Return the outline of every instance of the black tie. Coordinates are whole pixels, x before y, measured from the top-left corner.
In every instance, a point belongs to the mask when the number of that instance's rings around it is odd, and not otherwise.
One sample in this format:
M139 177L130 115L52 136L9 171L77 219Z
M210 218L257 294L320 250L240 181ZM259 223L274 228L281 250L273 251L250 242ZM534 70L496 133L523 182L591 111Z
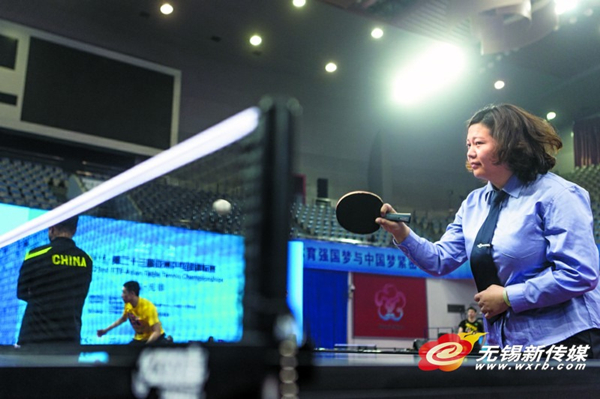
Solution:
M491 199L492 203L488 216L481 227L476 237L471 254L470 262L472 273L479 293L494 284L502 286L497 273L497 269L494 263L492 253L492 246L491 244L501 208L501 204L507 194L505 191L494 191ZM498 315L493 318L487 320L493 323L501 315Z

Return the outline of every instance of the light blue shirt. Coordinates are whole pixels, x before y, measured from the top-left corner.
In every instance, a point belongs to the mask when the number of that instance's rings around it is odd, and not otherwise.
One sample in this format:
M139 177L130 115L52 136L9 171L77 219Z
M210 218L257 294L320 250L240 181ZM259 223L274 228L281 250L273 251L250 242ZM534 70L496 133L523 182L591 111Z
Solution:
M589 328L600 328L600 315L599 256L593 233L593 219L588 191L552 173L546 173L527 186L513 175L503 189L509 194L502 206L492 243L492 251L500 280L506 289L512 307L493 325L484 320L487 334L486 345L512 346L517 345L550 345ZM432 243L412 232L398 247L420 268L433 275L443 275L451 272L468 260L478 231L487 216L491 204L487 202L494 187L489 183L484 187L472 191L465 200L439 242Z

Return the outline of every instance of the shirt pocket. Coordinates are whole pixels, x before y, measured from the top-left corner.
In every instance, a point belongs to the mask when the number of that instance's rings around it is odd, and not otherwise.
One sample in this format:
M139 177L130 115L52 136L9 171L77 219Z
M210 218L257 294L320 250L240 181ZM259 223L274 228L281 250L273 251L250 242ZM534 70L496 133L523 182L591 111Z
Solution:
M522 215L510 217L507 217L499 221L492 242L495 257L503 257L509 260L516 260L537 263L541 261L545 258L547 243L543 235L541 225L535 216Z

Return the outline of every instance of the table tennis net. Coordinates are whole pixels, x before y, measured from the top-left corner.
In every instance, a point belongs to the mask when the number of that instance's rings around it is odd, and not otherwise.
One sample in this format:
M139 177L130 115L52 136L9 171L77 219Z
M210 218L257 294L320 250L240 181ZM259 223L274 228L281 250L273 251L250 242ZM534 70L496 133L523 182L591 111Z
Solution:
M14 228L0 236L0 255L3 259L0 276L0 312L3 316L3 324L0 328L0 345L12 345L17 343L27 303L16 296L21 265L32 249L48 244L48 227L75 215L79 215L78 229L73 239L93 260L93 274L82 312L81 343L85 345L126 344L133 338L133 331L127 323L98 338L97 329L105 328L122 315L124 305L120 294L126 281L138 281L141 287L140 296L149 300L156 306L163 329L176 342L239 342L247 330L261 329L262 317L251 314L259 310L247 305L248 298L264 297L265 282L260 282L264 262L259 259L273 251L284 257L287 237L271 250L265 243L270 227L265 224L279 222L269 217L265 205L283 201L278 208L289 209L288 197L269 198L269 175L274 169L269 155L277 151L272 146L274 132L272 102L267 101L269 109L250 108L109 180L99 183L89 191L80 183L81 193L66 203L50 211L14 206L0 210L0 214L21 215L13 221ZM74 292L81 280L69 280L46 271L39 275L36 289L59 303ZM213 205L218 199L231 203L231 211L216 213ZM282 155L287 158L289 148L284 148ZM279 134L285 137L290 133L286 131Z

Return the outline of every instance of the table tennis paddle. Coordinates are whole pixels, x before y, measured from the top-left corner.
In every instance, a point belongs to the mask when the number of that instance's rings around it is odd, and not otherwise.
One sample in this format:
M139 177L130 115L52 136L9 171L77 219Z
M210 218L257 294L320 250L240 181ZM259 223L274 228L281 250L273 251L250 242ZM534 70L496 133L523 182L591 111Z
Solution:
M336 216L339 223L342 227L350 232L358 234L371 234L378 230L380 226L375 222L376 218L381 217L380 211L383 204L382 199L377 195L373 193L364 191L354 191L346 194L340 198L336 205ZM385 219L398 222L410 223L411 217L411 213L389 213L384 216Z

